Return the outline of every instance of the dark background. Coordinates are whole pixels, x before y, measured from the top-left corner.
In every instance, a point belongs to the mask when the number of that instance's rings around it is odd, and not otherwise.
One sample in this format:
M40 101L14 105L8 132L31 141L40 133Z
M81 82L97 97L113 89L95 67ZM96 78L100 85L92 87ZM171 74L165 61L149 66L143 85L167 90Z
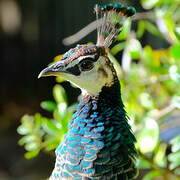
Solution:
M51 90L55 83L54 78L37 79L38 73L49 64L56 55L62 54L68 50L71 46L65 46L61 43L63 38L73 34L94 20L95 16L92 12L92 8L99 0L0 0L0 179L3 180L21 180L39 180L49 176L54 164L54 159L43 153L35 159L30 160L26 160L23 155L24 151L23 147L18 146L17 143L19 137L16 131L17 126L20 124L20 119L25 113L32 114L36 112L45 113L40 109L39 105L42 100L52 99ZM63 83L64 86L69 96L69 103L75 101L80 91L72 88L68 83ZM96 33L92 33L85 38L80 42L95 42L96 38ZM138 11L142 11L138 1L119 1L126 4L135 6ZM151 42L155 40L147 33L144 37L143 42ZM154 43L157 47L162 42ZM109 2L104 0L104 3Z

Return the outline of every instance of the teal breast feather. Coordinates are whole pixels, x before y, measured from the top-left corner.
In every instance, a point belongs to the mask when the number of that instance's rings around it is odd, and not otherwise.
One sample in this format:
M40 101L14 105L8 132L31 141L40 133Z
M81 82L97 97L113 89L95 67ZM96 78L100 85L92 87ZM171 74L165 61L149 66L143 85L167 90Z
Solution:
M56 153L57 156L56 165L52 176L59 178L69 178L73 177L73 180L80 180L84 177L89 177L89 180L118 179L124 180L125 179L131 179L135 176L136 172L134 165L134 157L136 156L136 152L134 146L135 139L127 122L127 118L120 96L119 82L117 82L111 87L105 87L102 91L98 99L88 96L84 97L79 104L77 112L73 115L73 119L69 123L69 131L65 137L61 145L57 148Z

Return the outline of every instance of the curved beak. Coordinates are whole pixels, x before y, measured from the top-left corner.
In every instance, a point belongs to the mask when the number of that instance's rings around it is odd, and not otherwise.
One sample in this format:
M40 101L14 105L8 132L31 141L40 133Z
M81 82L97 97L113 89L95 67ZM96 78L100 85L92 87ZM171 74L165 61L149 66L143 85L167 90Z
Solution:
M42 70L38 76L38 78L48 76L56 76L63 72L65 72L65 69L63 63L59 62L57 62L53 64L46 68Z

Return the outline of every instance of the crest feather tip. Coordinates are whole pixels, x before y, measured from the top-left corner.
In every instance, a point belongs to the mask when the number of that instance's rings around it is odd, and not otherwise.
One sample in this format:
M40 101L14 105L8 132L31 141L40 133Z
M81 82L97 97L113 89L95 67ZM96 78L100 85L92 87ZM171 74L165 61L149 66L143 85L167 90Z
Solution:
M97 36L97 45L107 47L109 47L112 43L115 38L119 33L124 22L126 18L133 16L136 12L135 8L131 6L127 6L127 7L122 4L113 4L111 3L106 5L100 6L102 5L97 4L94 6L94 10L96 14L96 17L99 22L97 23L101 24L97 27L98 38Z

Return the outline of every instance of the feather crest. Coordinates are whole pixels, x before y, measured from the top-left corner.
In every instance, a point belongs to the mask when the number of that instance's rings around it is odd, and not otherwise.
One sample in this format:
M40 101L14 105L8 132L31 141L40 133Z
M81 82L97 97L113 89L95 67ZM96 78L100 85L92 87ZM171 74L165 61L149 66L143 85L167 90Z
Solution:
M136 12L135 8L131 7L132 6L125 7L124 5L120 4L108 4L103 6L96 4L94 8L94 10L96 14L96 18L100 25L97 28L97 46L100 46L109 47L112 43L115 37L118 35L122 28L124 22L128 17L133 16Z

